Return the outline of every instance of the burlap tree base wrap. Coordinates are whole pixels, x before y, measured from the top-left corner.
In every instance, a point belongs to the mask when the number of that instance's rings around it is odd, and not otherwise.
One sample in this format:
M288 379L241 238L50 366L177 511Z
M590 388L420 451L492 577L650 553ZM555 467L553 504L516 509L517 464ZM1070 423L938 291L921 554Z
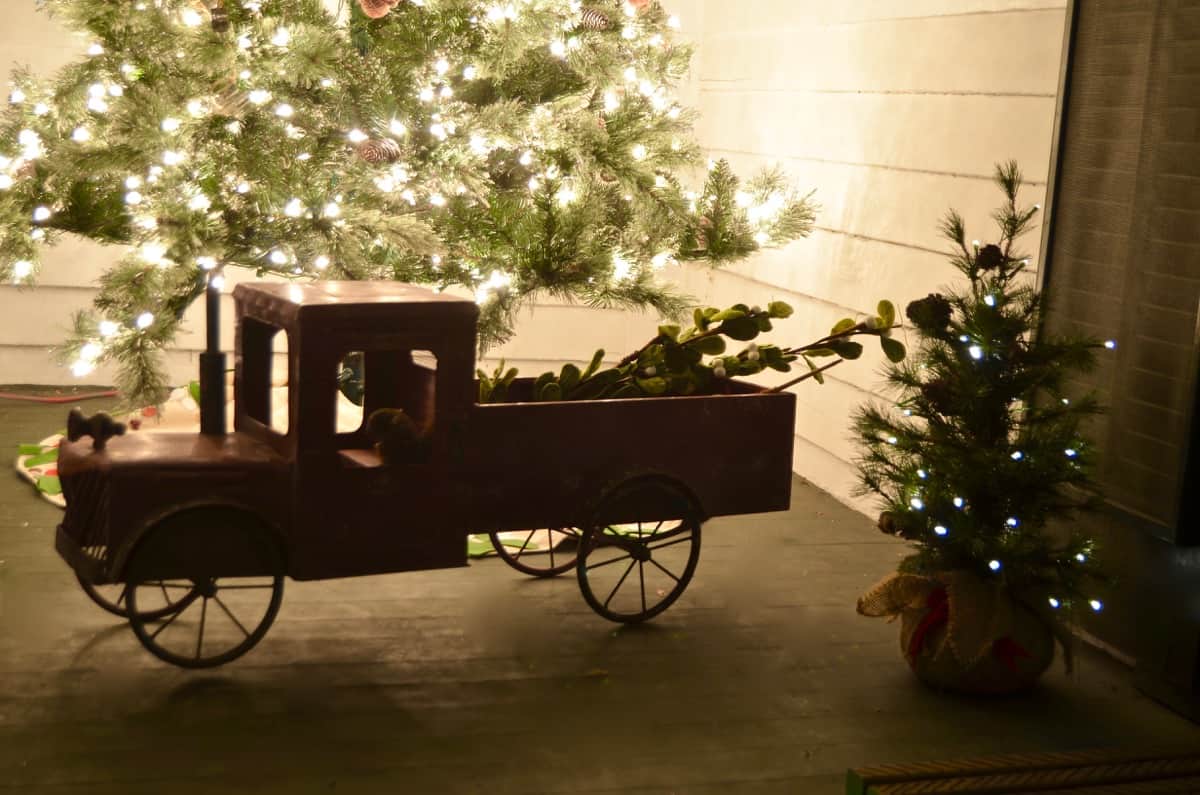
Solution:
M1030 688L1052 663L1056 638L1049 622L1016 600L1000 582L988 583L967 572L948 572L928 577L909 574L893 574L861 596L856 607L861 615L901 618L900 650L920 680L937 689L978 694L1004 694Z

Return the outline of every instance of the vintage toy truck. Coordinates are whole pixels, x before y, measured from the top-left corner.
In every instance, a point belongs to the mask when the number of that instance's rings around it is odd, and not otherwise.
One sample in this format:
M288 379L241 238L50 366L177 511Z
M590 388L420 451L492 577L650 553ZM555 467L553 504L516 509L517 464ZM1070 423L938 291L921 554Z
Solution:
M575 568L586 602L610 620L633 622L651 618L674 602L687 586L698 560L701 524L707 517L787 509L790 496L795 396L729 380L717 395L532 403L530 380L517 380L506 403L479 405L475 369L477 306L472 301L393 282L322 282L313 284L243 283L233 292L237 308L234 431L227 433L136 433L105 440L62 442L59 469L68 506L55 543L90 595L109 610L128 618L136 635L153 654L185 668L218 665L244 654L262 638L279 608L284 578L312 580L466 565L466 536L488 532L506 561L533 575L552 575ZM428 433L429 455L419 464L386 465L366 430L366 419L380 408L401 408ZM340 365L352 353L363 354L363 425L345 433L335 425ZM271 409L272 369L286 359L287 423L275 423Z

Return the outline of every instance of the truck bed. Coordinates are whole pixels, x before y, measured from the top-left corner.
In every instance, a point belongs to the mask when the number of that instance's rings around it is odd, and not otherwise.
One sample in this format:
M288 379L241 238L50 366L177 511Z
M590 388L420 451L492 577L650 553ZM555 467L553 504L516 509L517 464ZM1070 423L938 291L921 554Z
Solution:
M513 529L581 524L604 489L638 473L664 473L693 491L706 517L783 510L789 508L794 434L795 396L790 393L770 393L749 383L729 381L726 394L680 397L656 397L566 402L514 402L474 406L459 444L452 443L453 480L470 491L461 502L471 513L467 523L478 529ZM519 397L530 392L530 379L519 379L509 394Z

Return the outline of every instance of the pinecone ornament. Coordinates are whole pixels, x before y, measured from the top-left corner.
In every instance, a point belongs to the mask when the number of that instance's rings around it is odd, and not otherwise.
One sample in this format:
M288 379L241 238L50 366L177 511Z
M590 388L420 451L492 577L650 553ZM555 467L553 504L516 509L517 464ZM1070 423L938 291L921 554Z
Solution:
M598 31L603 31L609 29L611 22L610 18L604 13L596 9L590 8L584 8L581 13L581 18L579 27L587 30Z
M398 4L399 0L359 0L360 7L366 16L372 19L378 19L386 16L393 7Z
M222 34L228 31L230 27L230 22L227 10L224 4L224 0L217 0L211 4L209 11L211 15L211 26L214 32Z
M376 164L393 163L401 157L401 149L395 141L389 138L380 138L378 139L370 139L361 143L357 149L359 156L369 163Z

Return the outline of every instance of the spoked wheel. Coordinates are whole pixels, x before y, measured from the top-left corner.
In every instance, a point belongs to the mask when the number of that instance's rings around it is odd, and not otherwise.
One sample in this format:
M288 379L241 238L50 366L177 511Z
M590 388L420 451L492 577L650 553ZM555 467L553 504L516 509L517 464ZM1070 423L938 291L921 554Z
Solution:
M266 633L279 610L283 591L283 575L261 577L207 577L194 582L194 595L187 604L160 622L149 620L139 609L143 601L157 597L158 583L154 581L129 584L126 594L130 624L139 641L153 654L164 661L185 668L206 668L222 665L243 655L259 642Z
M545 578L557 576L575 567L582 534L578 528L564 527L565 528L537 529L511 533L508 539L501 538L501 533L493 532L489 534L493 546L499 557L516 570L532 576Z
M700 550L701 510L690 493L673 481L659 476L642 476L622 483L603 498L584 536L577 568L578 579L584 599L601 616L619 623L639 623L654 617L668 608L683 593L694 573Z
M149 621L160 619L186 607L194 595L194 585L188 580L161 580L147 583L148 588L152 587L157 589L157 594L153 596L148 592L140 606L142 618ZM127 588L126 584L98 585L92 584L77 573L76 577L85 594L97 605L109 613L127 619L131 616L127 605Z
M238 508L221 506L186 508L161 520L138 540L125 565L125 603L132 630L144 647L161 660L185 668L207 668L222 665L243 655L262 639L280 610L286 566L281 538L252 514ZM192 591L181 607L157 622L147 619L141 611L161 597L160 579L170 582L189 582Z

